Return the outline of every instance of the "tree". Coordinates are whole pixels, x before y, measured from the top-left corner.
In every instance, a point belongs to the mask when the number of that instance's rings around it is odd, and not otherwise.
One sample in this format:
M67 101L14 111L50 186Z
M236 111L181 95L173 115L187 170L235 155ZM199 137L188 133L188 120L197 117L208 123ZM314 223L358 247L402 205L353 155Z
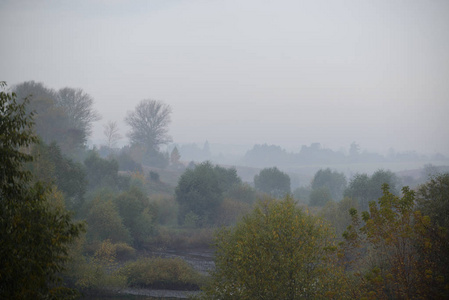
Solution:
M28 99L18 104L15 94L1 91L0 96L0 234L1 238L0 257L0 299L58 299L71 291L60 286L58 274L64 269L64 265L68 260L68 249L70 244L79 234L83 229L83 223L72 223L71 216L60 206L50 204L49 200L52 190L39 182L33 184L31 180L31 173L23 168L24 163L32 161L32 156L26 153L26 149L38 140L32 133L32 121L33 113L27 114L26 109ZM1 87L7 86L2 82Z
M27 106L28 112L36 111L34 128L37 135L39 135L43 142L47 144L55 142L59 145L63 153L75 156L85 145L87 137L90 135L91 131L92 122L98 120L99 116L92 108L93 101L91 97L83 92L79 89L64 88L57 92L47 87L43 84L32 81L17 84L13 89L17 95L18 99L22 99L29 97L31 103Z
M62 107L69 120L70 128L75 129L81 132L82 139L85 143L92 132L92 123L101 119L100 115L93 108L94 99L80 88L75 89L73 88L66 87L59 90L57 94L56 102L58 106Z
M106 137L107 147L111 149L112 148L116 146L117 142L117 141L121 139L121 135L119 133L118 127L116 121L108 121L104 126L104 134Z
M179 223L184 225L186 217L196 219L195 226L203 226L213 224L217 210L224 198L224 194L237 184L241 184L241 179L237 176L235 168L227 169L217 166L214 167L209 161L196 166L194 169L187 169L180 178L176 190L176 199L180 206L179 216Z
M114 201L123 220L123 224L128 228L136 246L141 246L154 231L157 215L155 207L151 205L147 198L142 191L135 187L134 187L120 194Z
M159 146L170 142L171 138L168 134L168 126L171 120L170 116L172 112L170 106L159 101L153 100L142 100L136 107L133 112L129 112L125 120L127 124L131 126L131 131L128 135L133 144L139 144L153 150L159 150Z
M288 196L280 201L271 199L257 204L254 210L234 227L221 229L216 236L215 243L215 269L211 274L211 279L204 289L203 298L208 299L312 299L336 296L342 296L344 291L343 276L343 269L336 264L333 238L328 229L319 219L307 214L297 207L293 199Z
M67 120L67 116L62 108L57 106L56 103L57 93L52 89L48 88L42 83L37 83L33 81L29 81L18 84L12 88L20 101L27 99L28 104L26 105L27 113L35 112L33 125L36 134L40 136L43 141L47 144L50 144L53 140L60 144L64 141L66 137L65 135L69 128L70 128Z
M260 173L254 177L254 182L256 190L271 195L271 196L281 198L290 193L291 190L290 185L290 177L285 173L281 171L276 167L271 168L266 168L260 171Z
M320 169L315 175L312 182L312 191L321 188L327 188L331 195L332 199L337 201L342 199L343 193L346 187L346 178L344 174L333 171L329 168L325 169Z
M345 198L338 202L332 201L327 202L323 208L319 211L318 215L328 222L335 230L335 234L338 239L342 239L342 235L347 228L351 223L351 217L348 213L351 208L355 208L358 209L358 205L357 200L349 198Z
M344 234L346 241L346 249L347 257L353 258L351 269L357 280L352 285L352 297L356 299L364 298L369 299L443 299L449 296L448 280L439 271L439 267L432 254L432 249L438 245L439 238L431 238L442 235L441 231L432 229L431 219L420 212L414 210L416 202L415 193L407 187L402 188L402 198L389 192L388 184L382 186L383 196L379 198L378 203L372 200L369 204L369 210L362 213L362 223L355 209L351 209L352 223Z
M349 157L352 162L356 162L358 159L360 155L360 147L356 142L352 142L350 146L349 153Z
M96 188L100 186L105 186L116 187L119 181L118 170L119 166L117 161L115 159L109 160L101 158L95 150L91 150L84 162L86 169L87 180L89 184L89 188L92 189Z
M327 202L332 201L332 196L327 187L320 187L312 190L309 195L309 200L310 198L309 205L312 206L324 206Z
M31 152L35 159L29 166L29 167L36 179L48 182L55 184L64 195L66 209L78 211L83 204L84 200L84 195L87 188L87 184L85 171L83 165L63 156L59 146L54 142L47 146L42 143L33 146Z
M86 218L88 225L87 237L90 242L100 242L109 239L114 243L123 242L131 244L132 238L130 234L129 229L124 226L122 217L120 215L117 207L111 198L113 197L110 193L96 196L90 205L90 208Z
M393 194L398 194L398 186L399 180L395 174L390 171L381 170L376 171L370 178L367 174L357 174L351 179L347 188L345 189L344 194L345 197L354 198L359 201L360 208L366 210L370 201L376 200L382 196L382 184L388 184Z
M449 254L448 256L449 250L449 173L448 173L431 176L429 181L419 187L417 194L417 210L421 211L424 215L428 215L431 220L433 229L430 233L433 241L436 242L432 250L431 254L436 263L439 274L449 281ZM439 230L443 230L443 235L439 235Z
M178 165L180 160L181 156L176 146L175 146L170 155L170 160L173 165Z
M418 190L417 200L418 204L418 209L425 214L430 216L435 225L449 229L449 173L444 173L446 174L433 175L428 182L420 186Z

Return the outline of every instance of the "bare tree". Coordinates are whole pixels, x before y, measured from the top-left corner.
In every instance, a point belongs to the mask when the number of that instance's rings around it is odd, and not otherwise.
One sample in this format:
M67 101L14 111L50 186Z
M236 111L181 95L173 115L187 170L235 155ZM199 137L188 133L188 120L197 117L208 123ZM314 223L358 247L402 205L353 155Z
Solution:
M125 119L126 123L131 126L131 130L128 135L132 144L140 144L145 146L149 149L158 150L160 145L170 143L172 140L168 133L168 126L171 121L170 115L172 111L170 106L159 101L146 99L141 101L136 107L134 111L128 113L127 117Z
M107 143L108 148L112 148L116 146L118 139L119 141L122 137L119 133L118 126L116 121L108 121L104 126L104 131L103 131L106 137Z
M76 89L67 87L59 90L57 94L57 104L62 107L68 116L72 127L81 131L85 141L91 135L92 131L92 122L97 121L101 119L100 115L93 108L93 103L94 101L92 97L81 89Z

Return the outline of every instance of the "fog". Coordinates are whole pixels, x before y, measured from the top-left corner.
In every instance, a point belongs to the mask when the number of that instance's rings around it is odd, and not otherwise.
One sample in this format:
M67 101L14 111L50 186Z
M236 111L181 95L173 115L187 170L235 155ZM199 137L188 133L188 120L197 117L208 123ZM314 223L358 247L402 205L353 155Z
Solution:
M0 51L0 79L11 85L32 79L57 89L67 86L81 88L95 99L95 107L102 116L102 120L95 123L91 144L104 144L103 125L109 120L118 121L122 136L128 131L123 119L142 99L150 98L163 101L171 106L173 111L170 133L175 143L216 143L251 147L255 144L275 144L298 152L301 146L317 142L331 149L348 148L354 140L364 149L386 153L390 147L400 151L414 150L431 154L439 152L449 156L449 98L449 34L449 1L175 1L171 0L151 1L102 0L80 1L22 1L2 0L0 4L0 33L2 40Z

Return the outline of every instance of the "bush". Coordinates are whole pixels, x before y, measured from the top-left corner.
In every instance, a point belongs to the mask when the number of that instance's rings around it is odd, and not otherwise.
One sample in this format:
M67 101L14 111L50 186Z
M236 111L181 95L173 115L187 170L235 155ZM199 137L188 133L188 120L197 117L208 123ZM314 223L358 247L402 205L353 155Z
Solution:
M158 215L157 214L158 220L158 224L162 225L166 225L177 226L178 204L172 196L159 195L155 195L150 197L150 203L154 204L157 209Z
M215 224L219 226L228 226L234 224L238 220L244 215L250 212L251 208L251 204L241 202L231 199L225 198L219 207L219 211L215 220Z
M110 239L114 242L122 242L131 243L132 239L129 230L125 226L117 208L112 199L104 199L100 196L93 200L90 210L87 216L87 222L88 226L87 237L89 242L102 241L106 239Z
M79 254L75 256L75 260L70 267L69 281L73 281L76 287L84 291L104 291L110 289L119 289L127 286L127 277L117 271L117 264L116 260L119 252L123 255L124 249L132 252L134 249L123 243L113 244L110 240L106 240L100 243L97 243L95 253L93 257L86 257Z
M136 254L136 250L132 247L129 245L125 243L118 243L114 245L115 249L116 256L117 260L124 261L129 260L135 258Z
M213 234L214 230L209 228L205 229L172 229L165 227L160 227L156 236L152 238L150 244L152 248L161 249L175 249L198 248L208 248L212 244L213 238Z
M185 261L179 258L144 258L128 264L119 271L128 277L128 285L135 287L143 287L160 289L187 290L197 290L201 281L201 275L196 271Z

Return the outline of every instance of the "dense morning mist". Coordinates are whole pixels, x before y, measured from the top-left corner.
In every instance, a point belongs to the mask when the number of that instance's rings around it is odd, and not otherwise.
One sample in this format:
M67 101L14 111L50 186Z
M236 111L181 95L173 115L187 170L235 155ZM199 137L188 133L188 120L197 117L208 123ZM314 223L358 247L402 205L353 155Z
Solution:
M289 151L299 152L302 146L318 142L324 147L348 152L353 141L363 150L382 153L412 151L430 155L440 154L449 155L448 123L449 67L449 3L445 1L179 1L172 0L150 1L39 1L22 1L2 0L0 4L0 33L2 37L0 76L10 86L32 79L56 90L65 87L81 88L93 98L95 109L103 119L93 123L93 133L89 138L89 145L106 144L103 128L108 121L116 121L122 138L119 145L128 144L127 135L130 128L124 120L142 99L154 99L170 105L172 113L169 131L174 144L205 143L235 146L242 155L256 144L278 145Z
M378 0L374 1L346 0L281 1L231 0L0 0L0 299L274 299L449 299L449 0Z

